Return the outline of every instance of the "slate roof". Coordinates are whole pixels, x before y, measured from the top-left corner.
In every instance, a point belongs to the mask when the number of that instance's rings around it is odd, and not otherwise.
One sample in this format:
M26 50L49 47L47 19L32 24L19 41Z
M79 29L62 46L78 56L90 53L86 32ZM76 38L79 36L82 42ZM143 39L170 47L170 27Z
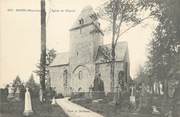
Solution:
M58 53L53 61L49 66L51 67L54 66L67 65L69 64L69 53L68 52L64 52L62 53Z
M96 63L102 63L106 61L107 62L109 62L111 59L112 58L111 53L111 44L106 44L108 45L99 46L98 53L97 51ZM128 43L126 42L118 42L115 49L115 55L116 53L115 60L118 61L124 61L126 56L126 52L128 55Z

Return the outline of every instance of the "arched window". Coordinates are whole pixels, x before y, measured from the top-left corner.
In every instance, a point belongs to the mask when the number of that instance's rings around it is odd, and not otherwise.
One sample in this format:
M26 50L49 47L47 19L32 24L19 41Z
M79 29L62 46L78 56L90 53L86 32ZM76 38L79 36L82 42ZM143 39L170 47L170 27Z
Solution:
M83 76L83 75L82 71L79 71L78 76L79 79L81 80Z
M79 24L84 24L84 19L81 18L79 21Z

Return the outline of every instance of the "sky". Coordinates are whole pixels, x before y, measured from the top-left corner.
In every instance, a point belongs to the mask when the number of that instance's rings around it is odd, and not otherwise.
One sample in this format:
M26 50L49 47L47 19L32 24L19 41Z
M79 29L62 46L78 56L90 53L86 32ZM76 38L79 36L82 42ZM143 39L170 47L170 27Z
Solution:
M40 0L1 0L0 3L0 65L0 87L4 87L8 83L15 79L18 74L23 82L28 80L31 74L36 69L36 65L39 61L40 57L40 12L37 11L40 10ZM53 48L59 52L69 51L69 30L73 23L76 19L82 9L88 5L91 5L95 9L105 1L103 0L50 0L46 0L47 20L47 48ZM152 36L152 32L156 24L155 20L149 19L140 25L131 30L127 33L123 35L119 41L127 41L128 43L130 58L130 65L131 75L134 79L141 64L142 66L147 59L147 43L151 40ZM105 32L104 41L105 44L111 42L111 38L110 33ZM39 80L37 76L35 76L37 82ZM101 24L102 26L106 24Z

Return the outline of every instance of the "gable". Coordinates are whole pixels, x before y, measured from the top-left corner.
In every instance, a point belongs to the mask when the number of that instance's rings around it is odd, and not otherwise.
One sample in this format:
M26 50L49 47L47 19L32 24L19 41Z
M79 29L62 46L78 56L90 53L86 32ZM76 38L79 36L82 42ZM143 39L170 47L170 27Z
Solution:
M127 42L118 42L115 49L115 53L116 53L115 57L115 61L124 61L129 62L129 59L128 46ZM106 44L108 45L99 46L96 58L96 63L110 62L112 58L111 53L111 44Z

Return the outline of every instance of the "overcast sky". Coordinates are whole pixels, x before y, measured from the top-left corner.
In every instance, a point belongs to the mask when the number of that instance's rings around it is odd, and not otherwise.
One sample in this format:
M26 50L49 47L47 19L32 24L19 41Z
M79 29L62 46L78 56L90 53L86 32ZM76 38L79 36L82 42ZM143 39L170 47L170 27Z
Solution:
M4 86L8 83L12 81L18 74L22 80L25 81L29 78L32 71L36 69L36 65L40 58L40 12L28 11L28 9L33 10L40 10L40 0L1 0L0 7L0 40L0 68L0 87ZM47 24L47 48L53 48L59 52L68 51L69 49L69 29L74 21L77 17L80 12L85 6L90 5L95 8L101 4L104 0L47 0L47 17L48 15ZM146 49L149 41L152 37L152 31L155 26L154 20L148 20L142 25L140 25L135 28L131 30L122 37L120 41L126 41L128 42L130 58L131 76L135 77L139 67L139 65L143 65L147 55ZM105 32L104 43L108 43L111 42L111 37ZM59 10L59 12L50 12L49 14L49 9L54 10ZM22 11L23 8L27 11ZM64 10L64 12L60 12L60 11Z

